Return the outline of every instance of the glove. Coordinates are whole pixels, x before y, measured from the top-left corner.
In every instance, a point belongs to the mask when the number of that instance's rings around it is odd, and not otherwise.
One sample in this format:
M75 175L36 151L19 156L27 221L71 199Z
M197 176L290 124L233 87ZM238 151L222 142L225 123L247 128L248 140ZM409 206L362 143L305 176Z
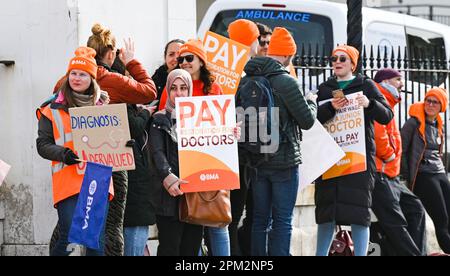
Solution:
M311 101L315 103L316 103L318 96L318 95L313 93L309 93L305 96L306 100L307 100Z
M126 147L131 147L131 148L135 145L135 141L136 140L132 139L128 141L127 140Z
M66 150L63 158L63 162L68 165L72 165L80 163L80 161L78 161L79 157L70 149L66 148Z

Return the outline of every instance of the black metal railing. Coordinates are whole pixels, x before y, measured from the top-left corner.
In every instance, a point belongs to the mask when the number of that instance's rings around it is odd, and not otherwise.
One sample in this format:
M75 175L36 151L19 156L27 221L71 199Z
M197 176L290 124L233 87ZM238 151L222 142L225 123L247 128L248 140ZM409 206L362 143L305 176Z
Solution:
M404 77L404 87L401 93L402 97L402 103L397 106L397 116L398 124L400 128L409 117L408 113L410 105L419 101L423 101L426 91L430 88L436 86L444 87L446 90L450 85L450 61L448 61L444 53L436 49L433 52L428 49L414 49L400 48L382 49L371 46L370 47L364 46L362 56L363 73L369 77L373 78L378 70L385 68L392 68L401 72ZM293 62L303 89L304 93L318 88L320 84L326 81L333 73L329 61L329 56L321 53L331 53L330 46L309 45L300 47L299 55L295 57ZM445 154L445 159L447 168L450 162L447 161L450 157L448 153L448 120L448 111L444 114Z
M450 25L450 5L388 5L386 6L382 6L378 8L396 12L397 12L409 15L416 16L437 22L443 24Z

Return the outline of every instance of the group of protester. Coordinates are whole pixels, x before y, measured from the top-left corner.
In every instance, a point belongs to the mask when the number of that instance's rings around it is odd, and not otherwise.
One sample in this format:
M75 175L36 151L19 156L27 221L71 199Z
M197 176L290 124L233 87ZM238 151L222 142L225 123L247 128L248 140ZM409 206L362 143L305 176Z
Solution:
M157 224L159 242L157 256L198 256L203 239L207 241L210 254L216 256L242 255L261 256L289 256L290 250L293 212L298 192L301 157L301 130L311 129L317 118L323 125L333 119L339 110L348 105L347 95L362 91L356 102L364 111L364 121L367 171L328 179L317 178L315 185L316 219L318 225L317 256L327 256L332 243L336 225L351 225L356 256L366 256L368 248L372 209L398 255L426 255L425 222L425 208L433 220L439 244L444 252L450 253L450 184L442 161L443 123L439 113L445 112L448 103L447 92L441 88L430 89L422 102L413 104L410 109L410 118L399 132L393 111L396 104L401 101L400 92L403 87L402 74L392 69L381 69L373 80L361 74L355 74L360 54L354 47L343 45L334 49L331 58L334 76L319 86L318 94L309 93L304 97L292 66L292 60L298 51L295 41L287 29L278 27L273 30L263 24L241 19L231 23L228 28L229 38L251 48L239 88L257 76L267 77L272 89L274 104L279 110L280 137L278 150L267 160L255 163L243 149L239 150L240 189L231 191L232 223L226 227L207 227L180 222L178 212L178 203L183 194L179 186L184 182L179 176L177 135L175 131L175 98L215 95L224 93L207 66L207 55L201 41L176 39L168 42L164 50L165 63L151 77L139 61L134 58L134 42L126 39L124 48L117 49L115 36L107 29L98 24L94 25L87 45L77 49L64 77L58 82L51 97L36 112L39 122L37 149L42 157L52 161L53 203L58 212L59 238L50 255L68 255L68 236L83 177L77 173L76 166L81 160L74 150L68 108L123 103L127 104L131 139L126 145L133 148L136 170L113 172L114 197L109 204L105 228L102 232L100 250L87 249L87 255L115 255L142 256L147 242L149 225ZM146 104L159 99L159 112ZM333 91L341 89L345 97L335 97ZM400 171L408 186L399 181ZM234 134L239 138L239 131L237 126ZM238 228L245 209L245 218Z

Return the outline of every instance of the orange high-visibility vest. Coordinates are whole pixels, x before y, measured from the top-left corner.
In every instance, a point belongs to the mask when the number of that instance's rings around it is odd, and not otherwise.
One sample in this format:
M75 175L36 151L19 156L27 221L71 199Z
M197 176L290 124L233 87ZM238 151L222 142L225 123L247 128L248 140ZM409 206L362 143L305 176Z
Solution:
M76 165L67 165L62 162L52 161L52 170L53 200L55 205L61 201L77 194L80 192L84 174L78 174ZM52 123L54 140L56 145L69 148L74 152L74 147L70 119L70 115L62 109L51 109L50 104L42 108L38 109L36 113L39 121L42 115L49 119Z

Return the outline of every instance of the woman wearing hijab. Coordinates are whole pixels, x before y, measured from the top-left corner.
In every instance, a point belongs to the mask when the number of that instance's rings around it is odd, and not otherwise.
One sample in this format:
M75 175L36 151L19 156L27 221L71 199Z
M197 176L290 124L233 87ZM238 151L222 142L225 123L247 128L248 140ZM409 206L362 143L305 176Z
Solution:
M179 187L183 181L178 178L179 174L178 157L178 143L175 125L175 98L180 97L188 97L192 96L193 86L191 75L186 71L181 69L176 69L169 73L166 86L168 96L165 104L165 108L154 115L150 131L151 143L151 150L157 175L161 181L155 181L152 195L152 199L155 209L158 232L159 243L157 256L195 256L198 254L202 239L203 227L199 225L193 225L179 221L178 208L179 197L183 194Z

